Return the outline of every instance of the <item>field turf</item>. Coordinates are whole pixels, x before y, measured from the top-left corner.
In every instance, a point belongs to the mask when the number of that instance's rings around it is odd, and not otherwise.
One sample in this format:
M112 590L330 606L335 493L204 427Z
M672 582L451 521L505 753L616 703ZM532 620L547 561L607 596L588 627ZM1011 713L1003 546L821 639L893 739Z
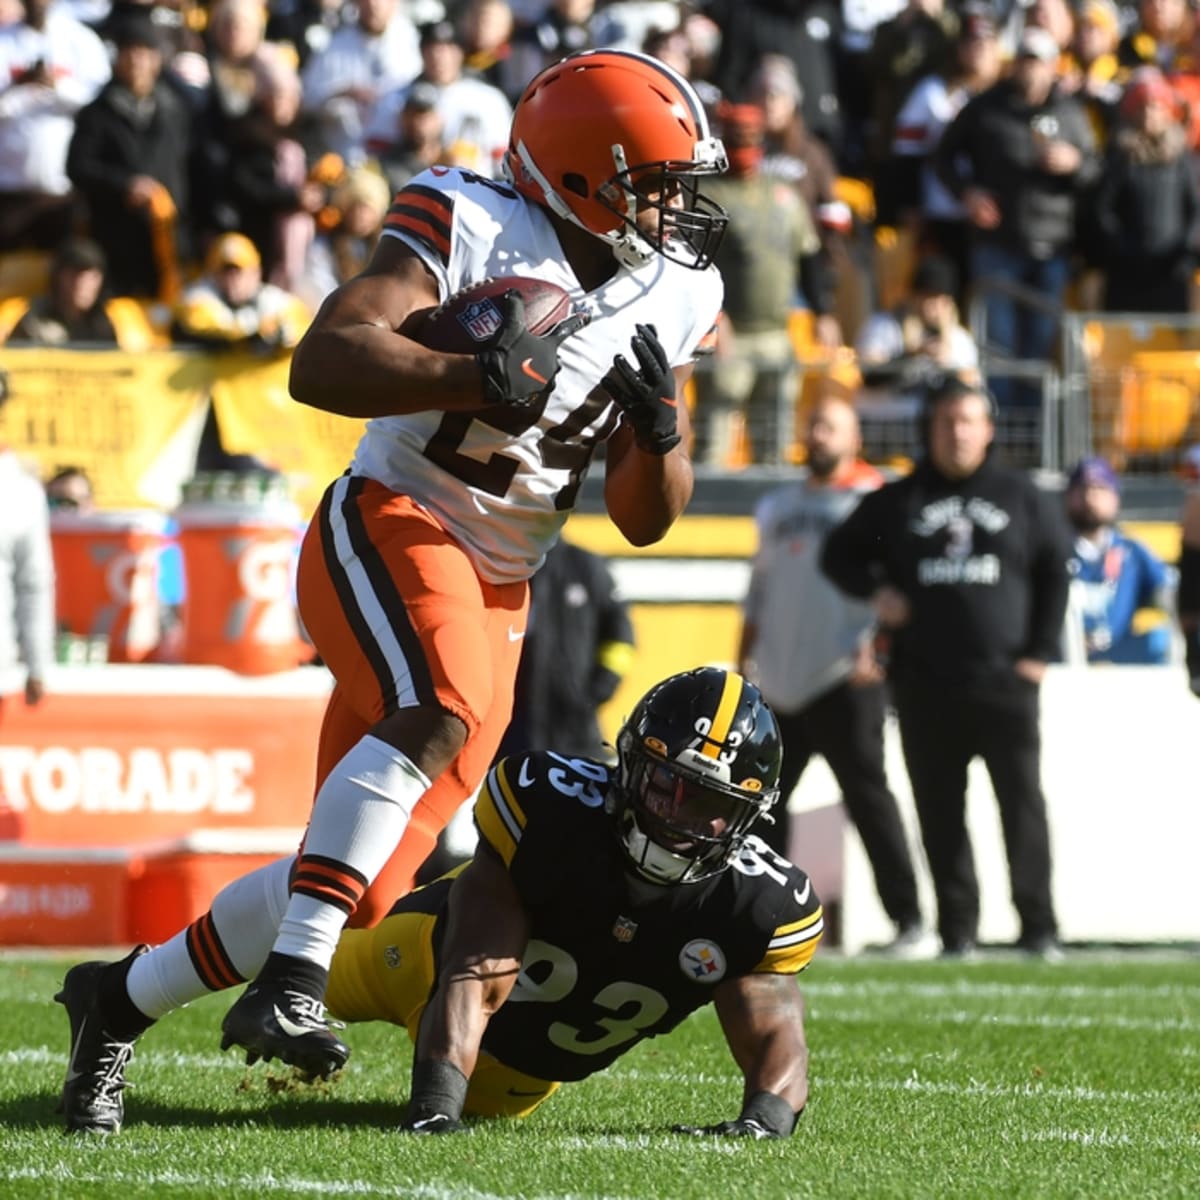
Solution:
M1200 957L1182 952L1074 952L1061 964L1033 963L997 954L975 963L900 964L821 952L801 980L807 1000L812 1098L795 1136L787 1142L695 1141L668 1132L673 1121L712 1122L738 1113L741 1086L710 1008L667 1037L641 1045L604 1074L565 1088L527 1122L487 1122L458 1137L416 1138L393 1132L406 1088L410 1051L401 1031L377 1024L348 1030L355 1055L337 1082L299 1087L279 1067L247 1069L235 1052L219 1052L217 1029L230 997L210 997L169 1018L144 1036L131 1069L125 1130L118 1137L66 1137L53 1110L68 1054L65 1011L50 1001L69 959L9 951L0 955L0 1198L13 1198L362 1197L558 1200L796 1200L801 1197L1116 1198L1200 1197Z

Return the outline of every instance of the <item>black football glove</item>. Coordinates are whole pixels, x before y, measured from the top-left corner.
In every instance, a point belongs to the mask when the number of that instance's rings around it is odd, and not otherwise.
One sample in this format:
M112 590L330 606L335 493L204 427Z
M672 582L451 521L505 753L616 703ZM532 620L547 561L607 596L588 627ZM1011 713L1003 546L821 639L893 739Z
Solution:
M561 343L589 323L590 314L582 313L567 317L545 335L535 335L527 328L524 300L517 290L510 290L501 297L502 323L489 347L477 355L483 375L485 401L489 404L500 404L521 407L532 405L541 394L550 390L559 369L558 352Z
M639 364L636 370L623 355L616 355L611 368L602 381L602 386L621 409L633 429L637 446L650 454L665 455L682 440L677 430L677 408L675 378L666 354L658 339L654 325L638 324L631 345Z
M756 1140L783 1138L787 1135L769 1130L753 1118L741 1118L731 1121L725 1121L709 1126L674 1125L671 1132L696 1136L746 1137Z
M456 1065L446 1059L416 1059L413 1065L411 1094L405 1115L400 1125L401 1131L425 1135L456 1133L464 1129L460 1119L469 1085L468 1079Z
M780 1096L764 1091L759 1091L749 1096L738 1119L707 1126L676 1125L671 1128L673 1132L696 1136L742 1137L755 1140L780 1139L790 1136L800 1115Z
M460 1121L444 1113L434 1113L418 1116L406 1116L400 1125L400 1131L423 1135L437 1135L461 1132L464 1127Z

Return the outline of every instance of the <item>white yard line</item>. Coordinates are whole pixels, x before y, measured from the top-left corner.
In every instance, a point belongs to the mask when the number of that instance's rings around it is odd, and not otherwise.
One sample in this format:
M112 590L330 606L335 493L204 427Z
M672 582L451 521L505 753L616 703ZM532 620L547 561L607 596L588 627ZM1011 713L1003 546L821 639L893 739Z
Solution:
M909 1011L848 1008L810 1004L808 1014L814 1026L825 1023L906 1025L911 1024L986 1025L1022 1028L1085 1029L1095 1028L1134 1031L1194 1033L1200 1030L1200 1021L1178 1017L1131 1017L1110 1012L1099 1015L1066 1015L958 1010L951 1012L933 1010Z
M1149 1102L1154 1103L1186 1103L1195 1098L1192 1088L1135 1090L1129 1089L1102 1089L1029 1083L1015 1084L972 1080L967 1083L923 1080L914 1067L905 1078L882 1079L850 1074L840 1075L817 1073L812 1078L812 1088L887 1091L904 1091L933 1094L1006 1098L1050 1099L1105 1103ZM719 1075L708 1073L704 1077L685 1072L661 1072L613 1067L604 1077L617 1077L622 1082L693 1084L698 1088L711 1085L726 1086L740 1083L740 1077L732 1067L728 1073Z
M1069 1143L1087 1147L1133 1146L1153 1148L1163 1150L1176 1150L1181 1148L1200 1149L1200 1135L1192 1134L1173 1138L1158 1136L1135 1136L1106 1129L1090 1130L1051 1128L1030 1132L1024 1132L1016 1139L1005 1131L1001 1133L1001 1140L1008 1142L1033 1143Z
M1191 1100L1194 1094L1191 1089L1183 1088L1176 1090L1152 1089L1138 1090L1049 1085L1034 1083L1010 1084L973 1080L965 1084L947 1081L922 1080L914 1069L907 1079L885 1080L863 1077L813 1076L812 1087L865 1091L897 1092L1005 1099L1038 1099L1109 1104L1114 1103L1183 1103ZM1193 1140L1200 1144L1200 1136Z
M565 1149L585 1152L602 1151L642 1152L654 1149L673 1149L686 1148L689 1155L695 1152L723 1154L737 1154L744 1143L737 1139L724 1139L713 1137L687 1137L673 1133L635 1135L601 1134L593 1136L575 1136L562 1139L562 1144Z
M76 1172L67 1165L59 1163L42 1168L32 1167L0 1169L0 1182L37 1181L62 1184L120 1184L191 1188L206 1196L224 1193L236 1188L259 1195L277 1193L288 1194L323 1193L342 1196L393 1197L399 1200L509 1200L509 1196L467 1188L461 1185L441 1186L412 1182L397 1184L375 1184L360 1180L308 1179L270 1173L235 1175L191 1174L176 1171L138 1172ZM527 1196L526 1200L582 1200L578 1193L541 1193ZM588 1200L633 1200L614 1196L589 1196Z
M905 996L932 999L950 998L1061 999L1134 1000L1152 999L1200 1001L1200 970L1197 970L1197 984L1119 985L1096 985L1073 983L1038 984L960 979L943 983L929 983L910 981L864 981L860 983L824 980L806 975L799 980L806 997L852 998Z
M227 1067L245 1069L244 1059L233 1053L190 1054L177 1051L148 1051L139 1046L135 1053L134 1062L139 1066L149 1066L157 1069L169 1067L180 1068L214 1069ZM0 1066L14 1066L26 1064L47 1065L65 1065L67 1058L66 1051L56 1051L43 1047L27 1047L0 1051Z

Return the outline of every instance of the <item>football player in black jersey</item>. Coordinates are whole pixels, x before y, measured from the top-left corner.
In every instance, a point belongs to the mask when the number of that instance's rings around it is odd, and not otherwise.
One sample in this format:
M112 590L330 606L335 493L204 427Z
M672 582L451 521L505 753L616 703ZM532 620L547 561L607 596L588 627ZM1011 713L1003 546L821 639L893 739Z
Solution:
M645 695L619 732L617 767L542 751L503 760L489 773L475 806L480 845L469 864L400 900L375 929L344 931L332 966L327 999L331 1013L344 1021L387 1020L406 1027L416 1046L405 1129L415 1132L454 1132L464 1116L526 1116L561 1085L603 1069L642 1039L670 1031L695 1009L712 1002L745 1084L738 1117L708 1126L679 1125L677 1132L764 1138L789 1136L809 1095L802 998L793 976L810 962L822 933L822 909L804 872L774 853L749 831L777 802L781 751L776 720L756 688L734 672L705 668L670 677Z

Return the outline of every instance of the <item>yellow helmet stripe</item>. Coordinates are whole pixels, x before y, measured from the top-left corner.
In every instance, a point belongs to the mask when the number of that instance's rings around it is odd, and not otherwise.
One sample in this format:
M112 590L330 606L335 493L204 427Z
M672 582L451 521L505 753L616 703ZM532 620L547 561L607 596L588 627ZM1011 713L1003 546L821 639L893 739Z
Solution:
M724 686L710 729L702 749L704 755L714 758L718 756L726 740L742 694L743 678L735 672L726 672Z

